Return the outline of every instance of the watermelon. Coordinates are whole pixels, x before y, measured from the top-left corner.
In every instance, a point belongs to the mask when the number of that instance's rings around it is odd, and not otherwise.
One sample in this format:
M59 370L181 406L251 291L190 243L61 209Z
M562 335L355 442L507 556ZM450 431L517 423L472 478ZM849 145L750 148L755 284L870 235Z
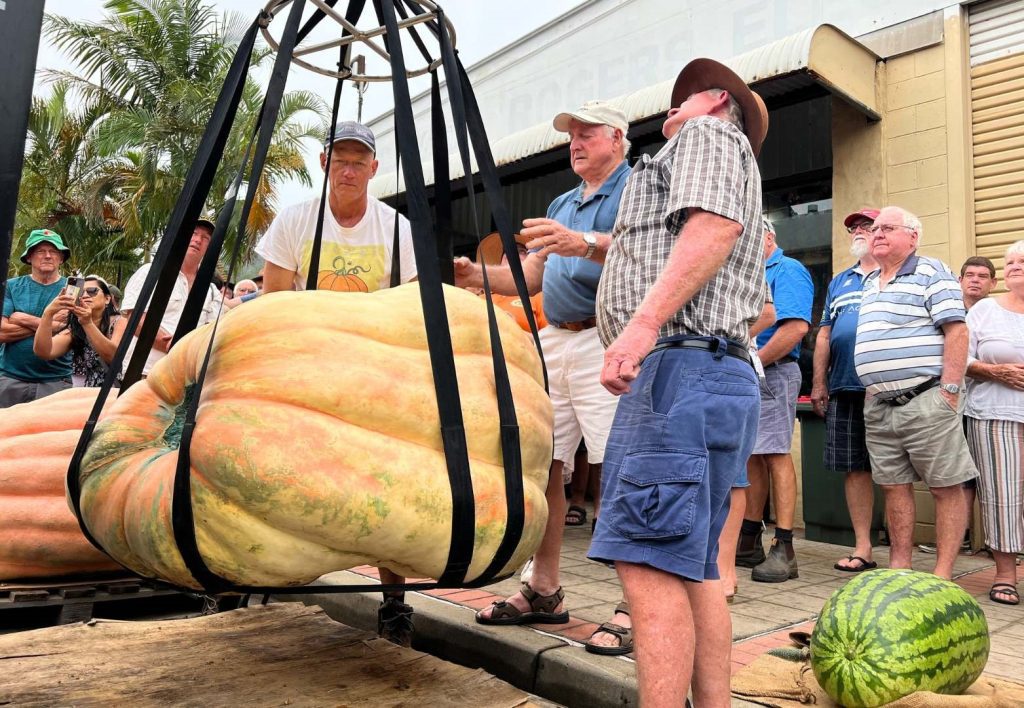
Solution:
M944 694L960 694L976 681L986 665L990 644L987 621L978 603L956 584L927 573L899 569L864 572L837 590L825 604L812 634L810 655L813 672L822 688L838 703L849 708L868 708L885 704L921 690Z

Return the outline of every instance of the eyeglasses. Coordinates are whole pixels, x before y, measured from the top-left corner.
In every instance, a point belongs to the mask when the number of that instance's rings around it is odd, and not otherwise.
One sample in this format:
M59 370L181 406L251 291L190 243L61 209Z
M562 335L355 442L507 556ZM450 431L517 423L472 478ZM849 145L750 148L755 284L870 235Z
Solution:
M916 233L916 229L904 225L884 224L872 226L870 230L872 234L878 233L880 231L884 234L889 234L899 228L906 229Z
M859 231L870 233L872 229L872 222L866 221L854 225L847 228L847 232L851 234L855 233Z
M89 296L95 296L102 291L100 287L87 287L84 289L84 293Z

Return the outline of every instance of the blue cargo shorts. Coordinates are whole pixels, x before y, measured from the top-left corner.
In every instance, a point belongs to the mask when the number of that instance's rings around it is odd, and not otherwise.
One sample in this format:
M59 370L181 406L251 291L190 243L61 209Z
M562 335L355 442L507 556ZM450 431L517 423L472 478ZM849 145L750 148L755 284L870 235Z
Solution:
M684 349L662 349L646 357L629 393L621 396L605 452L602 486L602 508L587 557L604 563L618 561L648 565L692 581L717 579L718 538L729 511L730 489L740 479L756 439L759 410L759 380L751 364L725 353L725 340L721 338L718 352Z

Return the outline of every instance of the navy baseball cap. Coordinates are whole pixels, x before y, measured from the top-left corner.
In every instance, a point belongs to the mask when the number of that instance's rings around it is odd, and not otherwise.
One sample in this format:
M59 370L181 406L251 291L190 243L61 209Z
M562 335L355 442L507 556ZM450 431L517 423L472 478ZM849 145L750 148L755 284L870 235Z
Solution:
M333 142L337 142L347 140L352 140L363 144L375 154L376 151L374 134L369 128L362 124L355 121L338 122L334 127L333 136ZM327 151L331 144L331 133L329 130L325 137L324 146L324 150Z

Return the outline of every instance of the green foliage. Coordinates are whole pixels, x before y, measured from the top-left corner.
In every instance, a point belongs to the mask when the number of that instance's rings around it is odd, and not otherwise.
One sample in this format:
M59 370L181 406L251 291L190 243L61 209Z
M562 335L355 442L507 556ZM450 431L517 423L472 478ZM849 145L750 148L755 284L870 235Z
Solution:
M65 236L73 252L70 270L98 273L116 280L127 278L159 242L181 190L229 66L248 21L236 15L221 15L201 0L107 0L105 18L96 24L48 15L43 28L50 40L74 61L77 71L45 71L46 78L54 82L51 97L33 101L16 228L15 256L9 268L10 274L26 270L17 260L21 240L32 229L46 225ZM296 179L311 185L302 154L303 139L320 137L320 117L326 113L324 102L313 93L298 91L286 93L242 246L242 261L249 259L256 237L268 227L276 211L277 186L284 180ZM220 166L205 207L213 215L223 206L228 189L240 165L262 103L263 89L250 77ZM263 46L252 55L254 68L272 60L274 55ZM238 230L230 233L229 250Z

